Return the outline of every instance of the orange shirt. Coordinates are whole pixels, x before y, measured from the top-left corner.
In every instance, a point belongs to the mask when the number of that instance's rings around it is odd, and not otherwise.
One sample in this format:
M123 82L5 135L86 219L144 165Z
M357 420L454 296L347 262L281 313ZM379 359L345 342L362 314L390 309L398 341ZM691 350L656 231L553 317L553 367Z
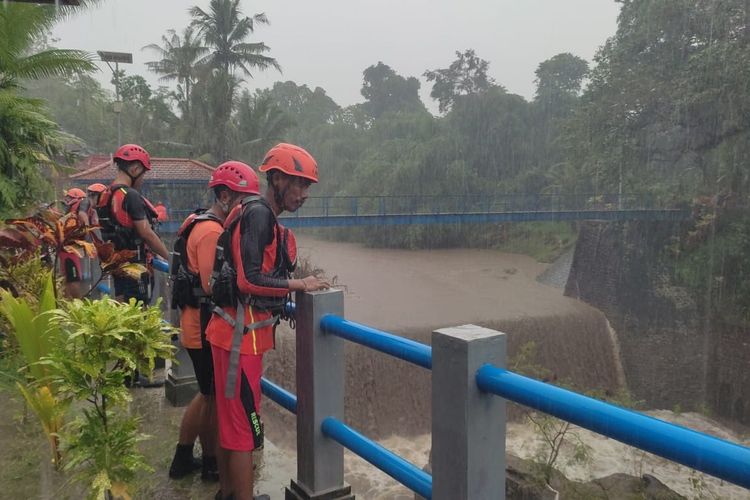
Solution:
M206 293L209 293L209 279L213 269L216 247L219 238L224 228L217 222L208 220L196 223L189 235L186 246L189 271L199 274L202 287ZM198 349L202 348L200 330L200 309L187 306L182 309L180 320L180 326L182 331L181 340L182 344L185 348Z

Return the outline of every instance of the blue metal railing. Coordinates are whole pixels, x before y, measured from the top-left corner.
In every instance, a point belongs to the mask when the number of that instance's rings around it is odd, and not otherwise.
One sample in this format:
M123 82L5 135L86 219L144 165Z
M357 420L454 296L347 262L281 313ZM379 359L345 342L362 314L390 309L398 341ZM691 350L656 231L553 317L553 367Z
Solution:
M750 488L750 449L695 431L650 417L498 368L488 365L478 371L477 380L479 388L510 400L544 412L601 434L744 487ZM346 320L331 314L321 317L321 328L325 331L427 368L432 364L431 347Z
M322 317L320 325L323 331L371 348L428 369L432 368L432 356L430 347L420 343L341 318L335 315L327 314Z
M535 409L638 448L750 489L750 448L745 447L585 396L486 364L477 372L477 382L480 389Z
M404 459L362 435L343 423L332 417L327 417L322 421L321 428L323 433L392 477L418 494L426 498L432 498L432 477L428 474Z
M297 397L263 376L261 379L261 389L262 393L281 406L290 412L296 415L297 411Z
M479 389L551 415L592 431L746 488L750 488L750 448L635 412L549 384L525 377L491 365L484 365L476 374L477 385ZM322 424L322 432L407 487L426 498L432 497L432 479L430 475L332 417L327 417ZM428 369L432 368L432 350L429 346L341 318L328 313L319 320L322 331L371 348ZM269 381L262 379L263 393L291 412L296 414L296 397Z

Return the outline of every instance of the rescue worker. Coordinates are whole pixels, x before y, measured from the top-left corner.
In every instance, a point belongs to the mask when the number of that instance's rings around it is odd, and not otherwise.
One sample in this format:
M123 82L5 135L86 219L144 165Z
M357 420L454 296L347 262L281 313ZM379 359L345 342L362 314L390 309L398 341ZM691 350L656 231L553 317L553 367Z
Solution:
M82 266L80 256L76 253L61 251L58 257L60 264L60 269L64 278L64 286L63 293L68 298L81 298L83 294L81 285L82 275ZM86 199L86 195L80 188L71 188L64 193L64 202L67 214L75 214L82 225L89 225L89 220L87 214L88 204Z
M165 222L169 220L167 209L165 205L161 202L157 202L154 207L157 214L157 222Z
M165 245L152 228L156 215L150 203L137 191L143 184L145 174L151 170L150 155L141 147L134 144L127 144L120 147L112 157L117 169L116 176L105 195L100 197L97 212L104 241L113 241L115 250L132 249L137 253L131 262L149 265L149 250L165 260L169 260L169 253ZM151 300L152 277L150 272L146 272L138 279L115 276L113 280L116 300L125 301L134 298L148 305Z
M101 183L95 183L87 186L87 196L89 208L87 210L87 215L89 219L89 223L92 225L99 225L98 216L95 208L98 206L101 195L107 191L107 186Z
M252 451L262 445L263 427L259 417L261 389L262 354L274 346L274 331L290 291L311 291L329 288L329 283L312 275L301 279L290 279L297 253L293 235L278 223L277 218L284 211L296 211L307 199L310 185L318 180L317 166L313 157L301 147L281 143L267 153L259 171L267 173L267 188L264 197L248 197L234 208L225 221L225 231L221 237L212 279L214 300L217 304L207 329L207 338L211 344L214 364L217 413L219 428L219 444L218 457L221 489L216 498L253 499L253 464ZM227 288L227 276L231 277L231 287ZM254 498L269 498L264 495Z
M247 195L260 195L258 176L250 166L237 161L228 161L219 166L213 173L207 186L213 190L215 202L207 211L193 213L184 221L177 234L172 265L173 289L173 307L180 307L181 342L191 359L200 391L188 405L181 421L179 439L174 457L168 475L175 479L186 476L197 469L197 462L192 455L196 437L200 437L202 450L201 479L205 481L217 481L219 477L216 456L216 440L217 428L214 399L214 375L211 348L205 337L205 332L213 307L210 298L209 280L213 269L217 242L223 231L222 223L231 209Z
M145 174L151 170L150 156L146 150L135 144L125 144L118 149L112 157L117 169L115 177L105 193L101 194L97 210L103 241L112 241L115 251L131 250L136 253L130 262L145 265L148 269L137 278L118 276L113 277L115 299L124 302L134 299L146 306L151 302L153 279L150 264L154 253L168 262L169 253L165 245L153 229L156 213L152 205L139 191L143 183ZM132 382L129 377L125 380L127 385L135 384L144 387L158 387L164 384L163 376L155 381L136 372ZM164 360L156 359L156 368L163 368Z

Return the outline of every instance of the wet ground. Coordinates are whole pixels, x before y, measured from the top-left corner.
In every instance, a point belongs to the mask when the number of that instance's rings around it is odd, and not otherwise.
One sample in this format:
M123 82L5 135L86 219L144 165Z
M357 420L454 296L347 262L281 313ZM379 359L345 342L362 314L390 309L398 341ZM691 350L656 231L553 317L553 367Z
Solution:
M57 500L85 498L85 488L81 485L70 481L69 475L54 471L51 463L48 444L34 415L29 413L24 419L24 408L17 393L2 389L0 396L4 402L0 409L0 499L52 499ZM163 388L133 389L133 401L130 409L142 417L141 431L152 437L141 443L141 450L153 472L141 472L131 491L133 499L186 500L212 500L218 489L218 483L202 483L199 474L179 480L169 480L167 473L176 444L177 432L184 408L173 407L165 398ZM272 500L283 499L283 489L296 474L296 465L288 455L266 440L263 450L256 452L255 493L268 493ZM200 453L199 446L196 446L196 455Z

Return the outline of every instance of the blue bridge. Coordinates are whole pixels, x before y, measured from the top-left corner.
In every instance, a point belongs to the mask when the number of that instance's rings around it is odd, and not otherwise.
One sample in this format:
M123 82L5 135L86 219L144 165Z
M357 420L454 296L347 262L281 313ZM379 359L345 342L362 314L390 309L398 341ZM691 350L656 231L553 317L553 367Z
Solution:
M290 228L364 226L420 224L467 224L544 221L604 220L615 221L638 220L658 221L687 219L690 215L690 210L670 208L657 204L652 196L644 195L556 195L499 194L491 196L460 195L452 196L433 196L415 195L393 196L342 196L310 197L302 208L293 214L287 214L280 217L282 224ZM191 210L171 210L170 221L162 224L160 230L165 233L174 233Z

